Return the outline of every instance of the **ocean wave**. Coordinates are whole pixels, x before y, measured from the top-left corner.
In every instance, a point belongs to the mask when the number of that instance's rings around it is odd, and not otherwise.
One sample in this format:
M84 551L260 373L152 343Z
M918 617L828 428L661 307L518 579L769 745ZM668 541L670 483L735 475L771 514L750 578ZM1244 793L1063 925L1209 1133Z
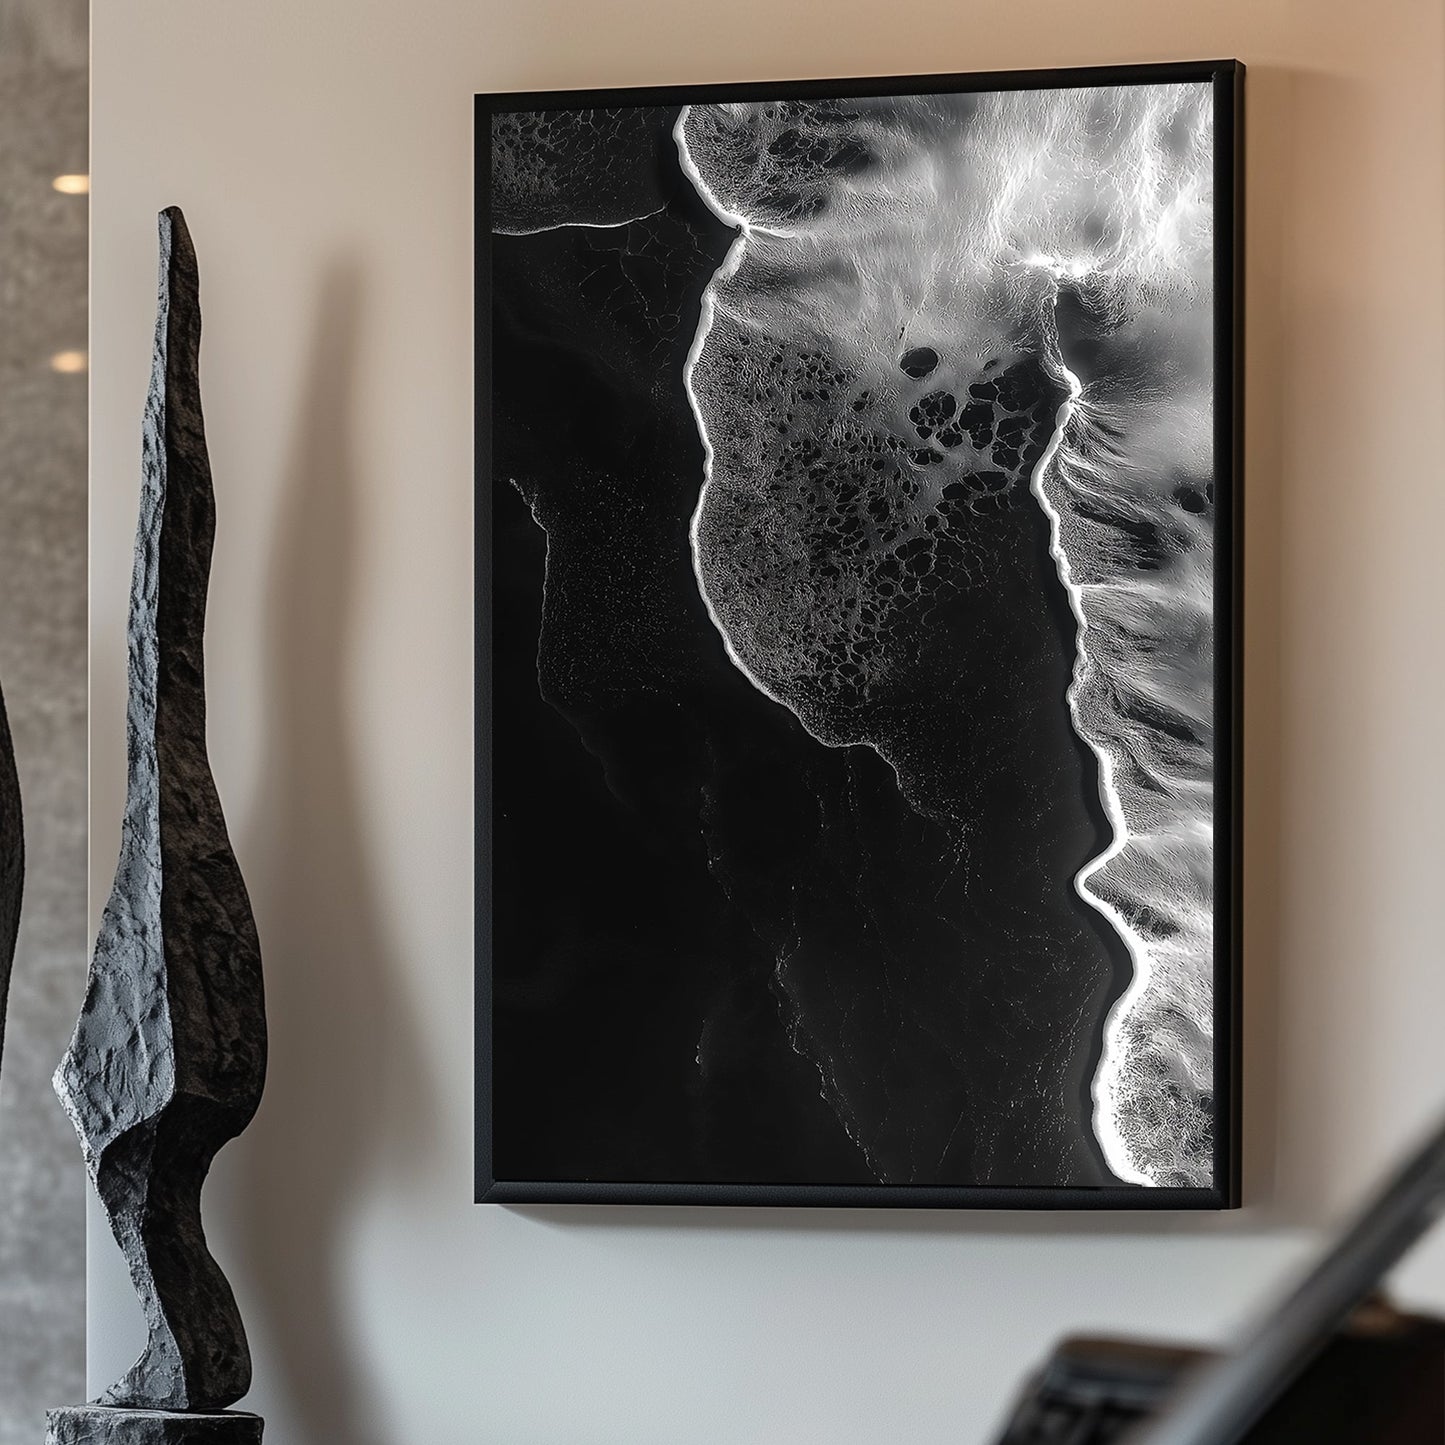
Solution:
M951 804L910 744L911 709L924 709L895 620L958 583L990 585L987 520L1028 492L1049 515L1060 578L1078 617L1078 656L1068 702L1077 731L1095 755L1113 842L1080 870L1075 887L1127 944L1135 976L1103 1022L1093 1128L1113 1172L1138 1184L1206 1184L1212 1176L1212 795L1211 108L1205 84L688 108L676 124L679 155L700 194L740 235L708 290L686 377L708 460L691 534L699 588L735 665L825 745L867 744L893 765L903 794L919 812L948 822Z

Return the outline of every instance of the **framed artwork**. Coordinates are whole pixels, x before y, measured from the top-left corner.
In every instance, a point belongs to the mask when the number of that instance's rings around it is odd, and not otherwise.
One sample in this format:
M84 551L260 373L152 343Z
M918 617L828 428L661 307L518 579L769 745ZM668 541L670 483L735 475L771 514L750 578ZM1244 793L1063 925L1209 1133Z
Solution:
M477 1197L502 1202L660 1202L1064 1208L1220 1208L1238 1203L1241 66L1230 61L1101 69L479 97L477 113Z

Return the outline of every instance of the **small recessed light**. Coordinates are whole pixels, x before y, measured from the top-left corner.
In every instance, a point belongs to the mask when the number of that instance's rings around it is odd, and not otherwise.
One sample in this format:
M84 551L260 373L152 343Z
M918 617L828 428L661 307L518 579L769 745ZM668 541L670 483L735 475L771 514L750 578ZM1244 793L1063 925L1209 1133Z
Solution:
M88 353L82 350L68 350L57 353L50 358L50 366L53 371L63 374L74 374L86 372L88 365Z
M88 174L64 174L55 177L52 183L53 189L63 194L70 195L88 195L90 188L90 178Z

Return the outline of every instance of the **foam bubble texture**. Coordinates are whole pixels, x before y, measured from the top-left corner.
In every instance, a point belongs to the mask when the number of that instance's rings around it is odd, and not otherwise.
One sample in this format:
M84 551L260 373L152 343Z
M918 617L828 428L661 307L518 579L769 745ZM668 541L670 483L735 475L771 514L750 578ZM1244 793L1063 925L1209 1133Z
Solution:
M646 107L624 107L609 109L498 112L492 116L491 138L492 152L491 185L492 229L503 234L528 234L562 225L618 226L658 211L666 202L657 177L636 159L651 152L663 110Z
M941 589L989 578L988 518L1007 508L1044 505L1055 528L1059 576L1083 625L1070 705L1078 731L1096 754L1115 843L1079 875L1078 890L1121 933L1135 964L1134 980L1109 1017L1095 1090L1095 1131L1116 1174L1142 1184L1207 1184L1212 1177L1211 692L1211 108L1205 84L892 99L691 107L678 124L679 151L702 196L743 234L709 289L688 378L710 462L693 529L694 561L705 600L737 666L827 746L867 743L893 764L906 798L925 814L943 805L907 759L906 723L867 706L907 669L895 609Z

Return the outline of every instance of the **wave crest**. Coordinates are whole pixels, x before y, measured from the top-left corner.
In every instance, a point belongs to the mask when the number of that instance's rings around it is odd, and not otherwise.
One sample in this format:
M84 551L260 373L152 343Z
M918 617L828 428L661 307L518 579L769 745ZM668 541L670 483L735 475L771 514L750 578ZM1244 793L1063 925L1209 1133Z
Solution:
M1079 733L1097 755L1115 842L1079 874L1078 889L1124 937L1135 965L1134 980L1109 1014L1094 1089L1094 1130L1115 1173L1143 1184L1207 1184L1212 1177L1212 802L1211 101L1207 84L691 108L677 122L679 154L700 195L742 234L708 290L687 376L709 463L692 530L698 585L735 664L828 746L866 742L895 766L904 795L924 812L942 806L889 719L860 734L858 701L905 679L910 661L889 644L891 611L961 577L987 582L991 560L984 523L1029 483L1054 515L1062 578L1076 591L1081 647L1069 700ZM1055 436L1055 413L1073 390L1066 430Z

